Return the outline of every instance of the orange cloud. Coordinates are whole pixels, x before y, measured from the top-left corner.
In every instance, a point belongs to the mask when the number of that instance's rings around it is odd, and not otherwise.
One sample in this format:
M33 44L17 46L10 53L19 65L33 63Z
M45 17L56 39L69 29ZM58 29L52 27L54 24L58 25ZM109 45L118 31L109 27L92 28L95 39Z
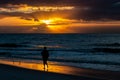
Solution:
M6 12L10 13L15 12L27 13L31 13L41 11L49 12L50 11L56 11L67 10L71 10L75 8L72 6L59 6L61 7L57 6L56 7L54 6L29 6L26 4L15 5L11 4L7 4L6 6L2 7L0 7L0 12L3 13L1 12Z

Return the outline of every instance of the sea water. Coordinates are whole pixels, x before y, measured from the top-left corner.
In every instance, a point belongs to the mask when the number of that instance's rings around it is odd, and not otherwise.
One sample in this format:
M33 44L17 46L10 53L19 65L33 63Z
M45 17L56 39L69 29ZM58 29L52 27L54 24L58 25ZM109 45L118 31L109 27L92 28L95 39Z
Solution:
M22 60L27 60L37 62L41 61L41 52L44 46L46 46L48 49L50 54L49 61L56 62L60 64L58 65L65 65L83 68L88 68L101 70L120 71L120 34L0 34L0 54L2 54L1 56L7 58L13 58L13 57L17 59L18 58ZM10 54L8 55L3 55L4 54Z

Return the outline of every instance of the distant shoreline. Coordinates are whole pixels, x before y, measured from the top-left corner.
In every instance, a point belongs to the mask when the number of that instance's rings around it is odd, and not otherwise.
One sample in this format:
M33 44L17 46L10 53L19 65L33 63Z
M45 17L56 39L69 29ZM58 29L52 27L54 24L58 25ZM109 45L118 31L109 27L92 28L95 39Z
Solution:
M47 34L56 35L62 35L63 34L67 35L76 34L74 35L78 34L82 34L80 35L84 34L82 35L87 34L99 34L97 35L103 34L101 35L108 34L120 34L120 33L0 33L1 34L19 34L17 35L22 34L36 34L49 35Z

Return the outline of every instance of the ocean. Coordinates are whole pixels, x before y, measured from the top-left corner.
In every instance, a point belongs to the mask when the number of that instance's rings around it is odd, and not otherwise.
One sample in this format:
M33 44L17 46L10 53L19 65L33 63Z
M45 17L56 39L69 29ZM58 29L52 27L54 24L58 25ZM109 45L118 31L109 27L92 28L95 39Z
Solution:
M118 71L120 71L120 34L0 34L0 57L1 59L6 58L13 58L17 60L18 59L22 61L27 61L39 63L42 59L41 56L41 52L44 46L46 46L48 49L50 54L49 61L56 63L60 65L66 65L75 67L86 68L101 70Z

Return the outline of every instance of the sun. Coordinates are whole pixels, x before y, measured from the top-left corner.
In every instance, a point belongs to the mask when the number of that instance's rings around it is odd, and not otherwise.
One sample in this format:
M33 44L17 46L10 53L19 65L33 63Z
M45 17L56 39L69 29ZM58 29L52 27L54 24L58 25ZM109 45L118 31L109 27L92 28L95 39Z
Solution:
M41 23L44 23L48 25L55 24L62 21L65 21L65 19L59 18L49 18L51 19L47 19L43 20L45 19L41 20Z
M42 20L42 22L46 24L50 24L51 22L51 20Z

